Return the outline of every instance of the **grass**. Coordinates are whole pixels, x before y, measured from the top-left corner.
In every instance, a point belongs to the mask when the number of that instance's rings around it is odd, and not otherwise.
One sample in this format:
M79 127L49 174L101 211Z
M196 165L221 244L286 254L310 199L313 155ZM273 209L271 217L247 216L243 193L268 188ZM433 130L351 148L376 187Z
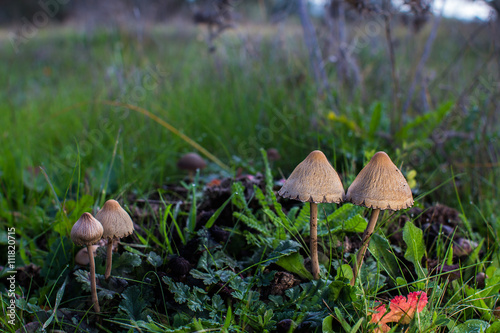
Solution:
M370 36L368 46L356 48L353 54L364 78L360 84L337 80L335 63L325 63L336 104L317 94L299 29L296 25L254 27L250 25L228 32L216 41L217 51L211 55L202 39L204 30L185 25L149 26L141 40L134 29L119 26L107 29L86 30L74 27L46 28L14 54L5 36L0 42L0 74L5 88L0 91L0 240L5 238L7 227L16 227L17 267L33 263L42 267L45 282L17 290L29 303L50 311L56 307L72 309L72 316L86 325L89 311L74 304L88 299L74 279L73 253L77 250L65 237L82 211L94 211L106 198L117 198L132 212L138 204L131 199L161 196L161 203L144 208L148 216L137 221L142 228L154 230L159 224L163 231L139 233L118 257L125 257L115 271L131 285L119 302L116 295L106 303L109 310L103 327L135 327L147 324L146 312L154 319L144 331L187 325L194 330L216 326L227 331L273 330L281 319L318 324L330 310L335 318L334 331L354 325L362 318L361 331L369 331L368 317L375 301L417 290L426 290L432 300L422 316L421 331L451 331L454 324L480 318L493 324L499 265L498 255L499 137L495 98L498 94L497 62L488 33L477 24L443 21L424 73L414 73L431 26L414 37L404 27L394 26L396 63L400 75L402 103L414 74L430 82L426 90L416 92L402 128L391 134L392 82L386 42L383 33ZM381 284L350 289L342 282L343 274L349 276L349 257L338 244L355 230L322 237L323 252L327 256L323 283L305 282L270 303L255 300L256 285L266 286L273 277L266 263L276 259L297 275L306 273L289 268L307 256L307 246L299 247L285 242L293 240L306 245L299 227L285 228L279 224L261 228L255 221L288 223L301 218L297 207L287 217L271 215L278 211L269 192L239 207L233 189L232 209L235 214L230 225L221 216L217 221L231 234L233 245L215 246L192 223L186 232L185 221L197 211L168 201L172 194L163 184L178 184L186 176L175 167L180 154L194 150L193 141L214 155L200 181L265 170L259 148L277 148L283 157L270 168L275 179L287 174L313 149L323 149L347 187L375 150L386 150L407 177L415 169L417 206L424 207L439 202L456 208L461 212L460 236L484 244L482 255L475 254L470 261L460 261L459 279L451 281L434 276L417 274L420 263L408 261L402 248L390 247L392 216L377 230L382 239L377 245L379 251L391 250L392 256L375 256L367 261L361 276L363 282L377 281ZM196 266L198 278L213 279L199 286L166 279L157 274L191 239L200 242L209 249ZM443 239L431 248L425 245L426 257L452 264L450 239ZM16 328L40 315L39 322L48 322L45 312L24 306ZM475 271L489 271L490 285L481 290L474 282ZM210 315L191 323L194 304L200 303ZM228 288L242 293L228 301L215 297ZM182 201L201 203L206 197L195 190ZM380 24L372 18L358 23L357 35L361 38L368 22ZM182 289L187 287L194 303L183 303ZM130 299L144 300L143 309L131 308ZM158 252L163 261L157 266L148 263L155 262L150 252ZM57 318L48 324L55 328L69 324ZM324 296L326 308L319 298L308 299L316 292ZM151 293L163 295L150 302L145 297ZM260 230L260 237L250 236L249 228ZM252 258L245 252L261 247ZM339 324L339 312L345 316L347 322ZM332 214L337 210L328 206L324 214ZM113 286L105 286L107 291L121 292ZM120 319L111 319L113 313L120 313ZM78 283L86 284L83 274Z

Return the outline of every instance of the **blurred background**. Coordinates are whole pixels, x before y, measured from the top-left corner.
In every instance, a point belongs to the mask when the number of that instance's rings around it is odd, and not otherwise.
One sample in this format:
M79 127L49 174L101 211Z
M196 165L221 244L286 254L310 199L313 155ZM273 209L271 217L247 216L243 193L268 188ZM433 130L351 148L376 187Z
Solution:
M279 156L272 164L275 179L286 177L311 150L322 149L348 186L374 152L385 149L407 177L421 206L441 202L457 208L485 232L498 232L499 130L498 118L500 25L498 21L500 1L434 0L340 0L290 1L194 0L92 1L74 0L0 0L0 218L10 224L20 220L45 222L57 211L55 201L78 198L82 193L95 197L103 195L146 197L166 184L178 182L186 175L175 166L181 154L195 150L207 160L208 168L201 173L205 180L264 170L259 148L278 150Z

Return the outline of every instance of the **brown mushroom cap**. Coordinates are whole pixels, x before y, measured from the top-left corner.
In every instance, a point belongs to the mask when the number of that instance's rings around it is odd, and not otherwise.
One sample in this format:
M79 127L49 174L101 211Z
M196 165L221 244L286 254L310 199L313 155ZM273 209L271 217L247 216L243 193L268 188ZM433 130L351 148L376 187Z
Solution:
M102 224L89 213L82 213L82 215L73 226L70 235L73 242L78 245L84 245L89 246L94 244L98 242L101 238L103 234L103 228Z
M328 161L325 155L320 150L315 150L308 155L306 159L301 162L294 170L278 193L281 197L298 200L304 202L323 203L342 202L345 194L342 183L337 173Z
M385 210L398 210L407 208L413 206L413 199L411 190L406 180L399 169L397 168L385 152L377 152L357 176L347 191L346 200L358 205L364 206L370 208Z
M85 248L80 249L75 256L75 263L81 266L85 266L89 264L90 262L88 252L88 247L83 247ZM90 246L93 252L94 256L95 256L97 249L100 246L96 245L91 245L93 246Z
M270 161L275 161L280 160L281 156L279 152L276 148L269 148L267 151L267 156Z
M177 164L178 169L194 171L197 169L203 169L206 167L206 163L202 157L196 153L192 152L193 153L188 153L182 156L179 160Z
M101 222L104 229L103 238L122 238L132 234L134 230L134 226L132 221L130 217L127 212L123 209L117 201L113 200L108 200L99 211L96 215L96 219Z

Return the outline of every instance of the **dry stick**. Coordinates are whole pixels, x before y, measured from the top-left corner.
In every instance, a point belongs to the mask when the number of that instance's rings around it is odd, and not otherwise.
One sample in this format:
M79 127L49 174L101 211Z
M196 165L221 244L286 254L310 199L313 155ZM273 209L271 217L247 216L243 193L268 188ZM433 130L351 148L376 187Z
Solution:
M433 43L437 34L437 30L439 26L442 17L442 13L443 9L441 9L441 13L435 20L431 31L425 45L422 55L413 75L412 81L404 104L402 110L401 115L402 113L401 120L407 111L415 90L417 79L422 71L424 66L430 55L432 48Z
M89 257L90 265L90 275L91 291L92 301L94 305L95 311L96 313L100 313L100 309L98 301L96 287L95 266L93 252L92 247L90 244L87 248Z
M317 224L318 208L316 203L312 202L310 204L310 247L311 255L312 273L315 280L319 279L319 264L317 248Z
M112 263L112 254L113 244L113 240L112 238L108 238L107 251L106 265L105 278L107 281L109 278L111 273Z
M357 254L356 261L353 273L353 277L351 281L351 286L354 286L356 279L359 274L360 269L363 262L364 256L369 244L370 238L374 231L376 224L380 211L380 209L373 209L371 217L363 235L362 244Z

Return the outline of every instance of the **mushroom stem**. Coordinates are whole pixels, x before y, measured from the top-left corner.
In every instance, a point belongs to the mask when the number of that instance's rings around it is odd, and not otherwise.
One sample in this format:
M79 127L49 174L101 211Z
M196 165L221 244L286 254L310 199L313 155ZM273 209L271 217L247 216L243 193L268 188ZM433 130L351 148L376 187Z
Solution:
M112 238L108 238L107 251L106 264L105 279L108 280L110 276L112 267L112 254L113 244L113 240Z
M366 228L363 235L362 244L358 252L356 257L356 261L353 273L353 277L350 284L354 287L355 282L360 270L361 266L363 262L364 256L369 244L369 242L374 231L376 224L380 211L380 209L373 209L370 219Z
M100 313L100 307L98 302L96 286L95 267L94 257L91 244L87 248L89 257L90 267L90 278L91 288L92 302L93 302L96 313Z
M310 249L311 253L312 273L315 280L319 279L319 264L317 248L317 222L318 208L316 203L312 202L310 204Z

